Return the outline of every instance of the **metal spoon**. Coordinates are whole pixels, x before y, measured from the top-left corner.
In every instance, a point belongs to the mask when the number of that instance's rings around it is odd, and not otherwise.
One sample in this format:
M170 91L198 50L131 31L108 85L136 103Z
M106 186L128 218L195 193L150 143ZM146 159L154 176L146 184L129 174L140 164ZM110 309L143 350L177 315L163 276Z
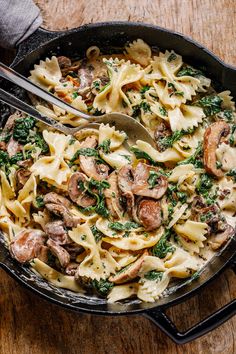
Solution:
M127 115L120 113L110 113L99 116L91 116L75 108L39 87L17 72L0 62L0 76L12 82L47 101L79 117L86 119L89 123L76 128L71 128L67 127L53 119L41 114L31 106L5 91L0 88L0 99L6 103L23 112L66 134L76 135L74 134L83 128L93 128L98 129L100 123L114 125L119 130L126 132L129 144L134 144L138 140L143 140L154 146L156 146L151 136L141 123Z

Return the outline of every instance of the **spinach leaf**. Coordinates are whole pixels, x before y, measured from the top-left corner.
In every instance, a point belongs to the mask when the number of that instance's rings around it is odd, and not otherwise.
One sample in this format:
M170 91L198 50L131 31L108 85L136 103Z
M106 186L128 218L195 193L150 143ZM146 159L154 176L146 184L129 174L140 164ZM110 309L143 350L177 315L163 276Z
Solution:
M110 148L111 140L109 139L104 140L101 144L98 145L98 149L100 149L106 154L110 153Z
M130 149L135 155L137 159L144 159L150 162L150 164L155 165L157 165L157 163L145 152L135 147L131 147L131 149Z
M96 243L100 241L104 235L103 234L100 230L99 231L95 225L94 224L91 228L91 230L95 239Z
M198 105L202 107L204 112L207 117L210 116L214 115L220 112L222 108L221 109L221 104L223 101L223 100L220 96L216 95L212 95L214 96L210 96L204 97L197 102Z
M175 251L175 247L171 245L168 241L168 239L170 236L170 230L166 230L165 232L158 242L152 249L152 254L157 257L162 259L163 258L169 253L173 253Z
M187 66L183 68L178 72L177 76L179 77L184 76L191 76L193 77L204 76L203 72L200 70L198 70L188 66Z
M107 280L100 279L99 281L95 279L93 280L92 281L92 285L93 287L100 295L105 296L110 292L114 285L113 283Z
M13 138L17 141L22 144L26 144L28 141L29 133L31 129L35 127L36 122L35 118L31 117L25 117L27 118L22 118L16 119L15 124L13 130Z
M140 226L137 223L133 222L127 222L123 224L120 222L110 222L107 226L113 230L120 231L129 231L129 230L138 228Z
M163 276L163 272L159 271L151 270L153 271L150 271L144 275L144 278L148 280L153 280L151 281L160 280L158 281L162 280Z
M195 151L193 155L192 155L188 158L184 160L177 163L177 165L189 164L193 164L196 168L201 168L203 167L203 163L201 159L203 153L202 144L202 143L199 142L198 146Z

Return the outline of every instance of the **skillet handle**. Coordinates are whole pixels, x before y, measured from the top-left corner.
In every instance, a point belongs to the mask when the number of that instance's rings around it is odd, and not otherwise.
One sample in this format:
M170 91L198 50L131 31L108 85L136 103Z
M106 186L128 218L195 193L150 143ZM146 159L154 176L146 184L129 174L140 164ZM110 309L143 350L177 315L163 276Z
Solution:
M40 47L44 43L56 38L61 35L65 33L65 31L50 31L45 29L41 27L39 27L36 31L19 45L16 56L13 61L11 65L12 66L16 65L17 63L29 53Z
M229 303L215 312L211 315L184 332L180 332L173 323L170 319L163 311L157 310L149 310L143 315L153 322L166 334L177 344L184 344L196 339L203 335L207 334L209 332L222 324L236 314L236 300L234 300Z

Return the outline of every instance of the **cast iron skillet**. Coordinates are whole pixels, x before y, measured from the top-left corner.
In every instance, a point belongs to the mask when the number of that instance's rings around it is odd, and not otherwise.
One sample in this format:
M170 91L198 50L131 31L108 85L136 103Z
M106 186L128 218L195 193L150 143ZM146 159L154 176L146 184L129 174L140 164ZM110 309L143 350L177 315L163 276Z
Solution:
M34 63L53 54L58 54L73 57L80 55L91 45L98 45L106 52L115 47L123 47L126 42L141 38L150 45L163 49L173 49L184 57L184 61L197 66L204 65L208 73L218 81L221 86L231 90L232 94L236 97L236 69L227 65L201 45L182 35L148 24L124 22L109 22L103 23L86 25L69 31L61 32L51 32L43 29L39 29L19 47L18 52L12 66L21 73L27 76ZM191 282L187 280L176 291L154 303L142 303L138 300L127 300L122 303L108 304L102 299L75 294L69 291L56 288L35 275L28 267L19 264L11 258L7 249L0 243L0 266L24 286L46 299L56 304L77 312L84 312L105 315L130 315L139 313L150 319L177 343L186 343L210 331L223 323L236 313L236 300L234 300L185 332L180 332L163 311L169 307L184 300L192 295L218 275L226 266L235 266L236 240L235 236L227 246L214 258L203 271L200 278ZM2 113L10 112L8 107L0 106ZM21 96L22 92L18 90L17 94Z

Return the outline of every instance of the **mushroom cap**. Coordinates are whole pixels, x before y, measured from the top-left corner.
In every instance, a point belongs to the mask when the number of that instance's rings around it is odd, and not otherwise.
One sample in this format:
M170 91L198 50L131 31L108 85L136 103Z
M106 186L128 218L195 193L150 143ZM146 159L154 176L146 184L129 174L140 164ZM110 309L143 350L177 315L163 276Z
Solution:
M156 229L161 226L162 221L161 210L161 206L160 202L155 200L149 199L142 199L139 203L137 212L138 218L139 220L147 231L151 231Z
M209 126L206 130L204 134L204 140L203 144L204 152L203 158L204 162L204 166L207 172L214 175L219 178L223 176L224 174L222 170L221 169L217 169L216 162L216 150L219 144L222 137L228 135L230 131L230 127L229 124L224 121L217 121Z

